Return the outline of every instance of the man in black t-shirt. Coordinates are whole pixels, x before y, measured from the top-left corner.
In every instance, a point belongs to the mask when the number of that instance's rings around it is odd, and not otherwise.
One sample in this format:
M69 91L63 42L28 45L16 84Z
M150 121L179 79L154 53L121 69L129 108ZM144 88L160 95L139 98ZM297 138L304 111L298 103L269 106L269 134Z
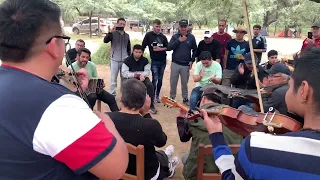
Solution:
M252 40L253 46L254 51L258 59L258 64L260 64L262 56L262 52L263 53L267 51L267 45L266 38L260 34L261 28L261 26L259 25L254 25L253 28L253 32L254 36Z
M213 39L213 35L212 31L208 30L207 29L204 33L204 40L201 40L199 43L196 56L197 58L197 62L199 61L198 59L200 54L204 51L208 51L211 53L212 59L219 63L220 65L221 59L221 43L217 40Z
M144 51L147 46L148 46L150 54L151 60L152 84L153 83L155 98L155 102L160 103L160 99L159 97L163 79L164 72L166 65L166 58L167 54L166 54L168 43L167 37L160 32L161 28L161 22L158 18L153 21L153 31L148 32L145 36L142 43L143 51Z
M77 54L79 49L81 49L85 47L85 41L81 39L78 39L75 44L75 48L69 49L67 52L67 56L68 54L70 61L71 59L71 63L75 62L76 60ZM68 67L70 64L69 65L67 61L66 64Z
M108 114L114 123L116 128L125 141L135 146L142 145L144 146L145 160L145 179L157 179L161 180L168 177L172 177L174 174L174 170L179 163L179 158L176 156L171 158L174 152L174 146L170 145L163 151L156 151L154 146L161 148L167 143L167 137L158 121L152 118L148 112L150 107L151 101L150 97L147 95L147 89L143 83L136 79L129 79L124 81L121 86L121 95L120 99L121 103L121 111L108 113ZM129 164L126 172L129 174L136 175L136 157L133 155L129 155Z

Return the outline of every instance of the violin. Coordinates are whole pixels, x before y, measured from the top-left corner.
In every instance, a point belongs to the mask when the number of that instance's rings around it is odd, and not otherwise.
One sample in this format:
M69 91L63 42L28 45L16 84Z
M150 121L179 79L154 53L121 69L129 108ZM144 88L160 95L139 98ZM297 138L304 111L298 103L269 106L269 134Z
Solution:
M265 113L257 113L253 115L245 113L240 110L229 107L223 107L218 115L219 118L223 124L236 133L245 137L251 133L256 131L261 132L279 134L283 134L289 132L293 132L298 131L302 128L302 124L294 119L290 117L280 114L275 113L273 108L269 108L269 112Z
M200 109L197 108L196 113L189 111L189 108L168 97L166 96L165 96L161 98L161 102L166 106L169 108L178 108L186 112L188 112L188 117L186 119L190 120L194 120L196 123L198 118L203 118L203 117L200 112ZM213 109L207 110L208 115L211 116L218 115L220 111L221 108L216 108L218 109Z

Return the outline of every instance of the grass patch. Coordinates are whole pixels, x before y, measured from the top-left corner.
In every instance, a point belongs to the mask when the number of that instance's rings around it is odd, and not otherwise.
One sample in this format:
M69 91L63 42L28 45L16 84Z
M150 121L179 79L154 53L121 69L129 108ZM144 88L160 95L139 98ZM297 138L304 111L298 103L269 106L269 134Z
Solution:
M107 65L111 62L110 61L111 43L105 44L107 43L102 43L96 52L93 54L92 59L95 64L102 65ZM138 40L131 40L131 47L132 49L135 44L142 44L142 41ZM150 57L148 53L144 53L144 57L148 58L148 59L150 63Z

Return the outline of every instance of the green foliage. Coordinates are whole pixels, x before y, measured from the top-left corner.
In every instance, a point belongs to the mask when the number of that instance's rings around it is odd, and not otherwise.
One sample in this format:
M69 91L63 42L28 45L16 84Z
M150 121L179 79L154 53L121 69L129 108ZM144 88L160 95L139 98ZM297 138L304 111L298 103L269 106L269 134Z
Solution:
M110 62L111 45L109 42L108 44L104 43L102 44L101 44L97 51L93 54L92 59L95 64L104 65L109 64ZM142 42L138 40L131 40L131 47L134 48L132 47L136 44L141 44ZM148 53L144 53L144 57L148 58L149 62L150 61L150 57Z

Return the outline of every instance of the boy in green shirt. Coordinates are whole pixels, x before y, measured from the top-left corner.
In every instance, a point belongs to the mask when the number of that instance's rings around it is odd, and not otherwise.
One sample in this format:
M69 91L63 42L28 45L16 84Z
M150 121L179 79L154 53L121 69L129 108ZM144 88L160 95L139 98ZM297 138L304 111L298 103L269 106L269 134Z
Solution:
M202 94L201 88L207 85L214 84L212 83L219 84L221 83L222 75L222 69L220 64L215 61L212 60L212 58L211 53L207 51L203 51L199 56L199 61L196 65L193 78L196 83L196 87L192 90L190 98L190 110L194 110L197 106Z

